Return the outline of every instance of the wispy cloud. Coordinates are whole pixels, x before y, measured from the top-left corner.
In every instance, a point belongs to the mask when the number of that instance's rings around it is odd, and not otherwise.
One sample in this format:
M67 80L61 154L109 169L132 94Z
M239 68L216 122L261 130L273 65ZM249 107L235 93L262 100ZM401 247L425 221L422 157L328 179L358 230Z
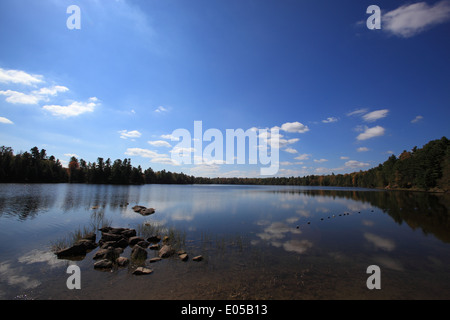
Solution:
M292 148L288 148L284 149L284 151L289 153L294 154L298 153L298 151Z
M171 134L167 134L165 135L161 135L160 137L164 139L173 141L177 141L181 140L178 138L180 137L174 136Z
M312 155L308 154L302 154L294 158L297 160L305 160L310 159L308 158Z
M366 152L370 150L366 147L359 147L358 149L357 147L357 152Z
M138 148L128 148L125 153L125 155L132 156L138 156L146 158L150 158L150 161L154 163L166 164L173 165L177 166L180 165L178 162L172 159L166 154L161 154L154 151L148 149Z
M369 163L362 162L354 160L350 160L346 162L345 163L345 167L352 168L357 168L366 167L370 165Z
M357 109L351 112L347 113L347 116L351 116L360 115L369 111L368 110L367 108L359 108L361 109Z
M396 9L383 14L382 19L382 29L397 36L408 38L416 35L434 26L450 21L450 1L446 0L433 4L435 5L430 5L425 2L421 2L402 6Z
M336 122L339 120L335 117L328 117L327 119L323 120L322 119L322 123L329 123Z
M385 131L386 130L382 127L380 126L376 126L371 128L366 127L363 133L362 133L357 136L357 140L365 140L379 136L380 136L384 135Z
M164 106L160 106L156 108L155 111L157 113L164 113L169 111L168 108L162 107Z
M0 117L0 123L7 124L14 124L12 121L4 117Z
M382 118L386 117L389 111L388 109L383 109L374 111L368 113L363 116L363 119L368 122L372 122Z
M161 140L158 140L154 141L148 141L148 145L149 144L155 147L172 147L167 141Z
M13 104L37 104L41 101L49 101L49 96L56 96L60 92L65 92L69 90L67 87L61 86L55 86L51 87L45 87L38 90L35 90L28 94L21 92L10 90L0 91L0 95L7 96L6 101Z
M120 134L120 138L125 139L131 138L132 139L141 137L142 134L139 131L135 130L130 131L126 130L121 130L117 132L121 133Z
M416 123L422 120L423 118L423 116L420 115L416 116L412 121L411 119L411 123Z

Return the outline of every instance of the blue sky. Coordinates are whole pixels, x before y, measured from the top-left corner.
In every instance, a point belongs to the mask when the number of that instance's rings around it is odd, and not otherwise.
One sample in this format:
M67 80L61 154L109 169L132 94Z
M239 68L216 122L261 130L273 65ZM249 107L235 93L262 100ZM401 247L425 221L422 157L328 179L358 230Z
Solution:
M15 152L28 151L33 147L43 148L66 164L72 154L93 163L99 157L115 159L131 158L132 164L200 176L259 176L259 165L210 162L188 165L171 161L171 152L177 144L169 135L176 129L194 130L194 121L202 121L203 129L215 128L225 133L226 129L279 128L280 139L278 176L302 176L312 174L344 173L368 169L383 162L390 156L449 134L450 104L450 1L351 1L193 0L63 1L1 0L0 8L0 145L11 146ZM381 8L381 30L371 30L366 27L367 7L374 4ZM80 7L80 29L68 29L66 22L72 16L66 10L71 4Z

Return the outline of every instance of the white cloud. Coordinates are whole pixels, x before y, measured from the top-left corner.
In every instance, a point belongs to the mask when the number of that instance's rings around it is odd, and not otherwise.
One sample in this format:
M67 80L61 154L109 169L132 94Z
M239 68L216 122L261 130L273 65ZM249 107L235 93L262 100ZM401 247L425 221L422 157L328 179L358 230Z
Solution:
M175 146L170 152L171 153L182 154L186 154L195 152L195 148L189 147L179 147Z
M384 135L385 131L386 130L382 127L380 126L376 126L371 128L366 127L365 131L357 136L357 140L366 140L375 137Z
M397 36L406 38L414 36L436 25L444 23L450 20L450 1L445 0L434 4L435 5L429 5L425 2L414 3L409 5L403 5L396 9L383 14L382 19L382 29L387 31Z
M146 149L138 148L127 148L125 155L134 156L139 156L147 158L168 158L168 156L164 154L160 154L154 151Z
M387 238L384 238L374 234L366 232L365 234L364 232L364 237L377 248L387 251L392 251L394 250L396 246L394 241Z
M179 166L181 164L176 161L166 156L167 157L156 157L151 159L151 162L156 163L164 164L169 165Z
M166 135L161 135L161 138L173 141L178 141L180 140L179 137L173 136L172 134L168 134Z
M173 147L166 141L161 140L158 140L154 141L148 141L148 145L149 144L156 147Z
M328 161L327 159L314 159L313 161L317 163L322 163Z
M423 119L423 116L419 115L417 116L412 120L411 119L411 123L416 123Z
M3 83L13 83L20 84L31 85L43 82L43 76L39 75L32 75L20 70L7 70L0 68L0 82Z
M322 123L328 123L337 122L338 120L337 118L333 117L328 117L327 119L323 120L322 119Z
M65 92L69 90L67 87L61 86L55 86L51 87L45 87L38 90L35 90L28 94L12 90L0 91L0 95L7 96L6 101L13 104L37 104L41 101L47 101L49 100L48 96L56 96L60 92Z
M94 97L89 98L88 102L80 102L76 101L67 106L55 105L46 105L42 107L45 110L49 111L52 115L61 117L65 118L69 117L78 116L85 113L93 112L98 103L95 103L99 100Z
M298 153L298 151L292 148L287 148L285 149L284 150L284 151L292 154Z
M80 157L76 154L70 153L65 153L64 156L71 158L72 157L78 158Z
M366 167L370 165L369 163L362 162L354 160L350 160L346 162L345 161L345 166L351 168L357 168Z
M162 106L159 106L156 110L155 108L155 112L160 113L166 112L170 111L166 108Z
M121 130L117 132L121 133L120 134L120 138L125 139L132 138L130 139L137 138L141 137L142 134L139 131L135 130L129 131L125 130Z
M0 123L9 124L14 124L12 121L4 117L0 117Z
M367 112L369 110L366 108L360 108L362 109L357 109L347 114L347 116L359 115Z
M378 110L368 113L363 116L363 119L368 122L372 122L382 118L386 117L389 110L387 109L381 109L383 110Z
M37 104L42 98L41 96L34 94L27 94L20 92L11 90L7 90L5 91L0 91L0 95L2 95L7 96L6 100L8 103L17 104Z
M370 150L366 147L359 147L357 150L357 152L365 152Z
M49 95L54 96L58 94L56 93L69 91L68 87L56 85L52 87L45 87L35 91L32 93L43 96L47 96ZM98 98L93 97L96 99Z
M350 158L347 156L341 156L340 159L342 160L346 160Z
M310 159L308 158L312 155L308 154L302 154L294 158L297 160L305 160Z
M309 128L301 123L299 122L293 122L291 123L287 122L289 123L285 123L281 126L281 130L288 132L297 133L304 133L310 130L309 129Z

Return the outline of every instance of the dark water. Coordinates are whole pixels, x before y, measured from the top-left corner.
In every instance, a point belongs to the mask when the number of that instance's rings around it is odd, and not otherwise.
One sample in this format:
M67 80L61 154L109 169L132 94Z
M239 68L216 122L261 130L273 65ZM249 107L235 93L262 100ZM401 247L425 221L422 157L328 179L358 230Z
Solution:
M1 184L0 189L0 299L450 299L450 200L448 195L355 189L258 186L195 186L161 185L127 186L45 184L31 185ZM93 269L93 251L80 261L58 260L52 251L52 246L68 241L77 231L91 229L105 223L115 227L132 227L144 236L154 231L176 238L178 247L186 251L190 256L203 255L203 262L182 261L174 257L154 263L144 262L154 273L144 276L133 275L134 264L107 272ZM69 290L66 285L67 267L71 264L79 265L81 272L81 290ZM366 283L369 276L366 268L371 265L379 265L381 289L368 290ZM156 208L156 214L142 217L130 208L136 204ZM122 255L129 258L131 249L127 248ZM149 250L149 259L157 254Z

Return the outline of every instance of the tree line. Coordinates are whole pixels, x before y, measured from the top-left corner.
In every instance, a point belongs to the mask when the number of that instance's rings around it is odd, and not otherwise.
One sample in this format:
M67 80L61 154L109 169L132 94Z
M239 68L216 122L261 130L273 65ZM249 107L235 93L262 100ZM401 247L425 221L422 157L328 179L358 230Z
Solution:
M424 145L422 148L415 147L409 151L404 150L398 157L392 155L383 163L375 167L368 170L344 174L318 175L311 175L300 177L293 177L243 178L196 178L196 183L229 184L285 185L312 186L329 186L352 187L393 189L427 190L433 190L446 191L450 190L450 140L443 136L441 139L433 140Z
M96 162L87 162L83 159L71 158L67 168L63 167L59 160L52 156L47 156L45 149L32 148L29 152L25 152L14 155L13 150L9 147L1 146L0 151L0 182L35 183L35 182L54 183L66 182L73 183L116 184L235 184L268 185L330 186L374 188L432 190L450 190L450 142L445 136L440 139L431 141L421 148L415 147L409 151L404 150L398 157L392 155L383 163L371 169L347 174L311 175L300 177L234 178L216 178L196 177L164 170L155 172L151 167L143 171L141 166L133 167L129 158L112 162L110 158L106 159L99 157Z
M110 158L106 159L99 157L96 162L87 162L83 159L78 160L75 156L72 156L67 167L63 167L60 161L53 156L47 156L46 150L34 147L28 152L22 152L15 155L11 147L2 146L0 149L0 182L5 183L80 183L105 184L193 184L195 178L182 173L176 173L164 170L155 172L151 167L143 171L141 166L136 167L132 166L130 158L118 159L112 162Z

